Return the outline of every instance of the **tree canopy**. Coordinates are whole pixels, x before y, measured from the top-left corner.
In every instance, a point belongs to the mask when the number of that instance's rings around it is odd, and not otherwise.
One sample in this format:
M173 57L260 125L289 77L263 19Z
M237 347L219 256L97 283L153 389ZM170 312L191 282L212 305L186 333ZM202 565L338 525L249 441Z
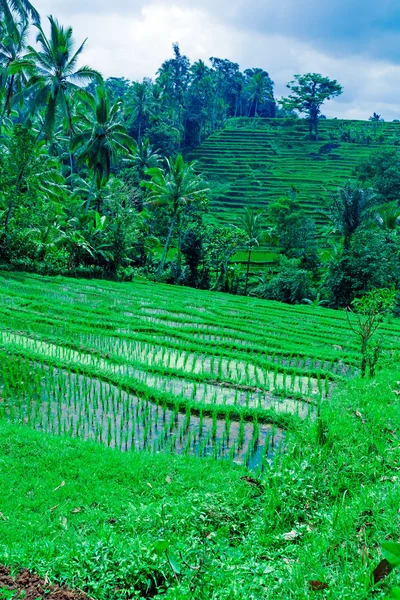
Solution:
M321 108L325 101L332 99L342 94L343 90L342 86L336 81L317 73L308 73L304 75L296 75L293 81L289 82L287 86L291 92L289 96L281 100L282 107L287 110L295 110L302 114L306 114L309 121L310 137L314 134L317 141L319 133L318 126L318 120L321 114Z

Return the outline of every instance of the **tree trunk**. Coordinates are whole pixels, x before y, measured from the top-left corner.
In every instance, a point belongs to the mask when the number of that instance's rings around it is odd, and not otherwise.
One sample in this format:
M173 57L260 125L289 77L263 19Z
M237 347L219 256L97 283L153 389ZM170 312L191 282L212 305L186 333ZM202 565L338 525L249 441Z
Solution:
M314 124L315 136L317 143L319 140L319 121L318 116L317 114L314 118Z
M141 142L141 138L142 120L142 114L140 113L138 120L138 145L139 147Z
M85 206L85 213L87 213L89 211L90 205L94 190L96 174L94 172L92 180L91 185L88 196Z
M178 277L180 276L181 272L182 259L181 242L182 229L181 227L180 220L179 218L178 227L178 248L177 263L177 267Z
M162 256L159 266L157 270L157 276L161 275L162 271L163 271L167 256L170 243L172 237L173 231L176 221L176 214L172 219L169 231L167 237Z
M309 139L312 140L313 136L313 122L312 117L310 114L309 121Z
M247 295L248 281L249 277L250 265L251 261L252 247L250 247L249 250L248 257L246 274L245 285L245 289L244 294Z
M12 93L15 77L15 75L12 75L11 79L8 86L7 91L4 108L0 119L0 128L2 124L4 119L4 118L6 114L8 115L10 114L11 106Z

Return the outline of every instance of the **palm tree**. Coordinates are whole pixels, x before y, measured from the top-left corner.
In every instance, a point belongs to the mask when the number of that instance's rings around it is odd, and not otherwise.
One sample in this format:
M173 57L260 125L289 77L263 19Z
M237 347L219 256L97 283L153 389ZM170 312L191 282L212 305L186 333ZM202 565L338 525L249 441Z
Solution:
M196 83L203 80L209 76L211 69L207 66L203 60L200 59L192 65L190 69L192 82Z
M200 202L204 200L209 190L206 184L196 172L194 163L185 163L181 154L173 161L166 159L167 167L165 170L158 168L149 169L146 173L151 179L142 183L150 192L148 202L160 206L166 207L169 211L171 215L170 224L161 260L157 272L159 276L163 271L175 224L179 227L181 214L186 206L196 201ZM178 251L178 256L180 256L180 240L179 238Z
M254 208L245 208L243 213L240 218L239 228L244 231L247 237L248 256L246 273L244 294L247 294L250 265L252 252L255 246L259 246L262 229L261 219L263 215L255 210Z
M135 167L136 167L139 181L145 180L146 172L150 169L155 168L159 166L162 157L159 155L157 150L154 151L152 147L148 138L145 138L141 143L136 146L135 151L133 155L132 162Z
M355 182L350 181L342 187L338 189L336 193L331 195L332 203L329 216L339 232L343 235L345 252L350 249L351 240L354 234L357 230L366 220L369 217L371 208L375 205L375 194L371 188L364 188Z
M256 118L258 114L258 109L259 105L263 102L267 89L266 81L265 80L261 73L255 73L249 82L248 89L250 95L249 116L252 106L254 106L254 117Z
M84 48L86 39L75 53L74 48L73 32L71 27L64 28L50 15L50 39L46 37L41 25L35 24L38 30L37 41L41 49L39 51L29 46L28 58L34 63L38 73L31 78L28 90L33 97L32 112L41 107L45 107L44 131L51 141L55 127L57 109L61 109L67 119L68 125L68 132L71 138L74 132L70 102L73 95L81 90L80 86L91 81L103 81L100 73L87 66L76 68L78 60Z
M15 15L19 16L25 23L30 17L36 23L40 23L40 16L38 12L28 0L0 0L0 14L8 32L11 34L17 29L18 25L15 20Z
M95 98L87 98L85 102L92 113L92 119L88 120L88 127L74 136L70 146L72 152L80 148L79 157L82 161L86 162L93 175L91 187L86 204L86 210L88 212L95 184L99 190L109 179L112 165L120 155L126 155L134 149L134 141L127 133L122 121L120 110L122 102L120 100L111 105L105 89L102 85L97 89Z
M133 119L136 121L136 126L138 134L137 137L138 144L140 145L142 137L142 132L144 119L152 114L153 110L153 101L151 93L151 87L148 82L144 81L141 83L135 82L132 87L132 94L128 106Z
M4 105L0 115L0 127L5 116L10 114L11 110L12 101L15 94L20 94L26 85L27 81L27 74L33 65L22 56L25 49L28 32L28 22L22 21L16 24L15 29L10 32L5 34L3 38L0 38L0 88L4 93Z

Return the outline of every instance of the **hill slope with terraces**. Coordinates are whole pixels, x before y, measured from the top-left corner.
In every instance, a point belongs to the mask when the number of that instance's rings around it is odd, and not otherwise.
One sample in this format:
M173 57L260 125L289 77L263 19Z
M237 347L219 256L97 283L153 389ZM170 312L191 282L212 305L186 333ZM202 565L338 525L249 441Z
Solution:
M304 119L255 119L242 118L230 120L225 129L217 131L203 144L189 155L189 159L197 161L198 170L209 180L212 191L211 211L212 219L224 223L229 223L246 205L264 210L272 200L286 194L292 185L298 192L298 197L305 208L322 225L324 217L318 214L328 190L335 188L353 176L355 166L377 149L384 147L397 147L400 143L400 123L373 123L365 121L320 120L320 138L318 142L308 140L308 125ZM343 141L343 139L352 139L357 141Z

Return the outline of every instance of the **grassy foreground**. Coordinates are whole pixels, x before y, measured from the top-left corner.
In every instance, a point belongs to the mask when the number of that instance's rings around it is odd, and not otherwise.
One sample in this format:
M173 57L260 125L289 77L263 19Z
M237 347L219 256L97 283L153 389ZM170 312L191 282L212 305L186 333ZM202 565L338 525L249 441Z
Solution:
M125 454L88 442L35 432L25 427L0 421L0 562L17 567L28 567L51 578L85 590L96 599L141 598L257 599L262 598L302 599L315 597L351 600L386 597L396 575L371 589L369 575L380 559L379 543L386 539L399 540L400 416L398 394L400 372L383 370L374 382L355 379L337 389L330 402L323 402L320 421L307 421L291 434L286 455L276 460L275 465L261 476L262 489L241 479L248 471L220 461L143 453ZM325 591L316 592L309 589L311 579L329 584Z

